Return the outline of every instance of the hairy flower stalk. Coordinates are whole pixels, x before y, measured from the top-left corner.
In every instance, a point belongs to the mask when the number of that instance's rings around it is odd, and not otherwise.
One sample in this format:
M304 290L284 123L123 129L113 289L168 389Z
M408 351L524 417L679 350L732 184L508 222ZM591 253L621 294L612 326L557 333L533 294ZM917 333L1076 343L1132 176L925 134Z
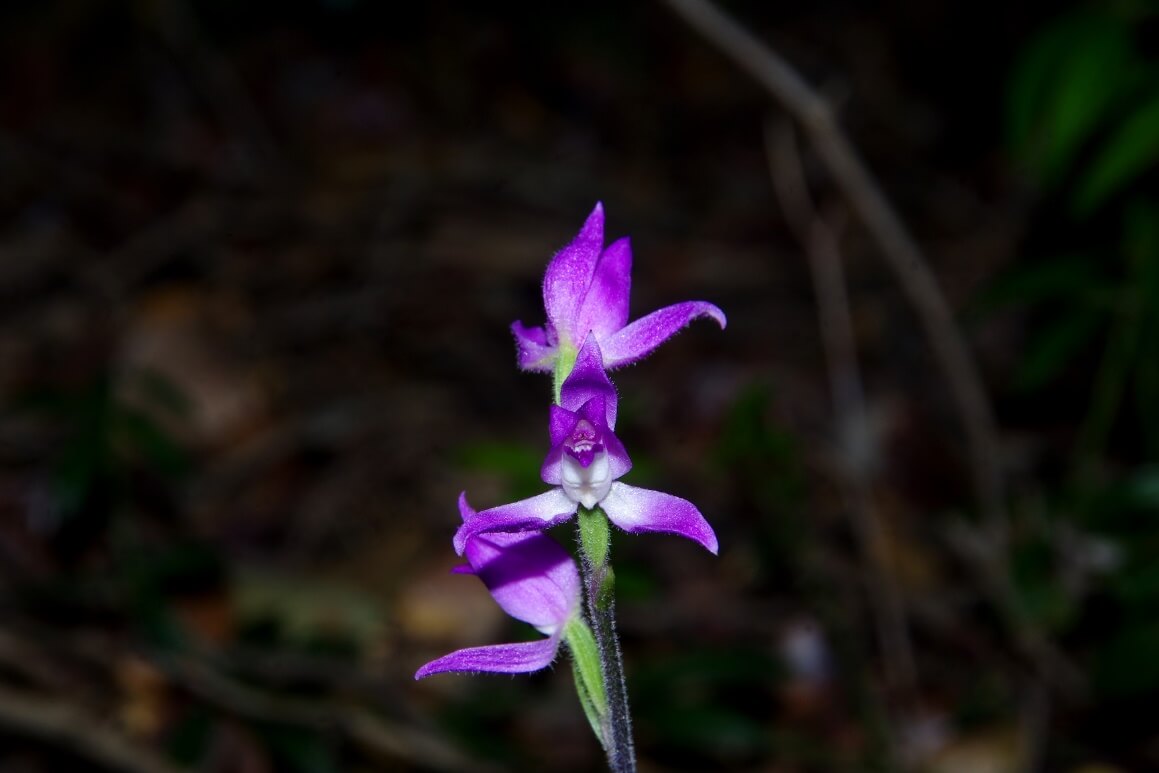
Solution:
M578 235L550 261L542 286L547 323L534 329L514 322L520 368L553 374L553 397L548 424L550 446L540 473L549 490L530 498L476 512L460 495L461 525L452 539L455 551L469 562L461 571L479 576L505 612L534 626L548 638L537 641L470 648L454 652L420 667L416 679L446 671L516 673L543 669L553 661L562 642L570 649L580 703L615 773L634 773L636 765L624 668L615 622L614 573L610 561L610 524L630 533L661 532L689 538L715 554L719 546L714 531L693 503L670 494L631 486L620 481L632 468L631 458L615 433L619 398L606 370L640 360L696 318L708 317L725 327L725 315L710 302L692 301L668 306L628 324L631 254L627 238L603 247L604 211L598 203ZM581 568L543 530L575 517Z
M603 731L610 769L617 772L635 770L635 755L623 660L616 629L614 599L614 573L610 564L610 535L607 516L598 508L590 510L581 506L578 519L578 527L586 609L598 652L607 702L607 709Z

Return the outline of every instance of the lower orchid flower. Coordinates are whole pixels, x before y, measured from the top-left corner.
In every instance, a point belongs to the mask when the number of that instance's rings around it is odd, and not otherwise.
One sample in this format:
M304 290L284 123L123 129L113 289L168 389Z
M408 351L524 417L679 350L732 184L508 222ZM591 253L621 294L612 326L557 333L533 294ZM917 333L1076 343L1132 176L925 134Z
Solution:
M714 554L719 550L715 533L695 505L677 496L623 484L617 480L631 469L631 459L613 431L616 415L616 393L604 370L599 346L594 337L589 335L579 353L574 368L561 388L561 405L551 405L549 429L552 445L541 470L542 480L555 488L525 500L482 511L464 523L454 536L453 545L460 555L476 535L500 532L521 532L545 529L572 518L581 506L587 509L601 508L613 524L630 533L653 532L673 533L694 540Z
M495 600L510 616L532 625L549 638L536 641L493 645L461 649L425 664L416 673L416 679L444 672L528 673L545 668L555 660L560 642L573 634L576 626L583 626L580 610L580 578L574 561L567 551L547 535L537 532L493 533L475 536L466 541L465 556L469 565L460 567L456 571L475 575L483 581ZM473 521L476 515L463 494L458 504L465 524Z

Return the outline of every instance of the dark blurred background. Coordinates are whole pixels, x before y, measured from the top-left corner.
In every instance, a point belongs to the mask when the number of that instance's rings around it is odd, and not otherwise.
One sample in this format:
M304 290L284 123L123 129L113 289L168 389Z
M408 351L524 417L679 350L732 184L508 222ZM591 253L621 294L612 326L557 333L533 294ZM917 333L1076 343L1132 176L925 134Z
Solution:
M516 371L510 322L543 322L539 285L546 262L603 200L610 238L631 234L635 256L633 317L678 300L712 300L730 316L726 332L701 322L616 379L622 394L620 433L637 465L627 480L697 502L722 540L718 559L679 538L615 536L619 609L642 771L1119 771L1159 769L1159 273L1157 16L1154 3L727 2L728 10L793 63L822 94L924 250L981 371L1001 432L989 464L1002 473L1007 536L999 540L979 515L961 417L912 305L803 135L770 165L765 137L794 137L784 110L661 3L535 4L52 0L3 4L0 36L0 770L352 771L599 770L604 762L577 703L567 663L531 677L440 676L415 684L417 666L454 648L535 636L503 615L475 579L449 574L460 489L482 508L539 492L549 380ZM865 409L836 420L809 253L773 181L794 168L844 266Z

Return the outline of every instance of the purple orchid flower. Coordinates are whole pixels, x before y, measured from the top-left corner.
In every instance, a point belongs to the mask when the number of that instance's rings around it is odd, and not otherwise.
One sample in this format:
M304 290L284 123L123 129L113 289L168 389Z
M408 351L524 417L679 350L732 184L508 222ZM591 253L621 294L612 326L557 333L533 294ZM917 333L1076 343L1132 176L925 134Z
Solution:
M541 469L541 479L555 488L531 498L479 512L460 527L452 542L461 555L473 538L482 533L539 531L572 518L580 506L590 509L600 506L613 524L630 533L651 532L673 533L696 541L714 554L719 550L716 535L701 513L691 502L669 494L630 486L617 480L631 469L631 459L613 431L616 417L616 393L603 368L599 344L589 335L578 355L572 372L561 388L561 405L551 405L549 428L552 446Z
M547 268L543 284L543 293L547 322L546 326L530 328L517 321L511 327L517 341L519 367L528 371L555 372L563 365L559 380L568 374L571 359L589 333L594 334L602 351L604 368L612 369L640 360L696 318L711 317L724 329L727 318L714 304L701 301L682 302L660 309L628 324L631 260L630 240L624 237L603 248L604 210L598 202L578 235L553 257Z
M416 679L444 672L528 673L543 669L553 662L569 625L580 619L580 580L576 565L568 552L542 532L517 533L491 533L474 536L466 541L465 554L469 565L457 568L457 572L474 574L482 580L500 607L511 616L534 626L549 637L538 641L492 645L461 649L427 663L416 672ZM478 517L467 501L465 493L460 496L459 505L465 526Z

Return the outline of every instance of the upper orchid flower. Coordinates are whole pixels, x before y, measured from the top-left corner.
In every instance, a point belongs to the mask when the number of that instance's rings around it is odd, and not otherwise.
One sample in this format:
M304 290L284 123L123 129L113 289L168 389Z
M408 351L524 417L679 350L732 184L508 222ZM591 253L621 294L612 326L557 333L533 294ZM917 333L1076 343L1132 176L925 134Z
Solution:
M556 487L538 496L480 512L459 527L452 544L461 555L473 537L482 533L540 530L572 518L580 506L590 509L600 506L611 522L628 532L667 532L690 538L716 554L719 545L712 529L694 504L673 495L630 486L617 480L631 469L631 460L614 432L617 404L615 391L603 368L600 347L590 335L578 355L572 372L561 388L561 404L551 406L549 430L552 446L540 471L543 481Z
M576 632L570 629L582 624L580 616L580 581L576 565L567 551L545 534L537 532L495 533L476 536L467 541L465 554L470 566L459 567L456 571L475 574L482 580L498 604L511 616L534 626L549 637L538 641L493 645L461 649L426 664L416 672L416 679L443 672L479 672L520 673L537 671L550 665L556 656L560 642ZM459 505L464 522L469 524L477 515L462 494Z
M547 322L544 327L527 328L520 322L513 323L512 329L518 344L520 367L525 370L555 373L557 386L567 377L579 348L590 332L597 339L605 368L611 369L640 360L697 317L712 317L723 329L726 324L725 314L713 304L700 301L683 302L660 309L628 324L631 260L630 240L621 237L605 249L603 245L604 215L602 205L597 203L578 235L551 260L545 273L543 293Z

